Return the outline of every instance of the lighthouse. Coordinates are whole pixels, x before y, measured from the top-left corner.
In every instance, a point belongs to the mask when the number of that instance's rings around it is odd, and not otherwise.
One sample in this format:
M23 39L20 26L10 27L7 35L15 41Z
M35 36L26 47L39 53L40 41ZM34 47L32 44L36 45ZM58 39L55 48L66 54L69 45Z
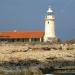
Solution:
M55 29L55 18L53 14L53 10L49 7L47 11L47 15L45 17L45 31L44 38L44 42L56 40Z

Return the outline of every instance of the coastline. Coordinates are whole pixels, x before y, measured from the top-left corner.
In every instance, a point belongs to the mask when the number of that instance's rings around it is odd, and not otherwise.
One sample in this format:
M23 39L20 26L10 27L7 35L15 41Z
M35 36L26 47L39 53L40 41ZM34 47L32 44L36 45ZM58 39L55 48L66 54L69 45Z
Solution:
M32 68L34 69L34 68L39 70L43 72L43 73L47 73L51 72L50 73L54 71L54 70L60 68L58 69L62 69L64 67L70 66L68 67L73 68L71 67L75 68L75 50L73 46L71 47L73 47L72 49L69 45L70 49L68 51L66 46L63 46L63 50L61 47L61 44L49 45L51 44L46 45L45 43L45 45L37 44L38 45L34 44L0 44L0 67L1 71L3 67L3 71L5 68L5 71L8 71L13 70L14 71L18 69L18 71L21 70L25 71L23 70L26 69L24 70ZM70 73L72 71L71 69Z

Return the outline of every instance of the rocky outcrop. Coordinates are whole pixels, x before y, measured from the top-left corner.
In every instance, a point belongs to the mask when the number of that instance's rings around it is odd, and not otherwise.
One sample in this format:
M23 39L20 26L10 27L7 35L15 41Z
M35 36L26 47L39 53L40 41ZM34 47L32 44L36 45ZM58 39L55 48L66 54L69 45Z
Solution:
M62 44L27 44L23 43L19 44L11 43L12 44L6 43L8 44L0 44L0 69L3 74L4 71L8 71L6 72L11 74L9 75L12 75L17 74L19 71L19 74L23 73L22 74L32 75L34 72L34 75L35 75L36 72L37 74L38 75L42 75L42 72L45 73L53 72L56 68L61 68L65 66L75 66L75 44L66 44L68 43ZM13 70L14 74L12 74L11 70L12 72ZM35 71L35 72L33 71L34 69Z

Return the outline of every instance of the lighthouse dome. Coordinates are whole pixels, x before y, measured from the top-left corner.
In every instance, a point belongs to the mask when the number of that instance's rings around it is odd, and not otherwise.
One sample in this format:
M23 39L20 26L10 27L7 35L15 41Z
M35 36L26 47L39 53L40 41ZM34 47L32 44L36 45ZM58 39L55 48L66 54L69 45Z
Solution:
M49 14L53 13L53 10L49 7L47 11L48 15Z

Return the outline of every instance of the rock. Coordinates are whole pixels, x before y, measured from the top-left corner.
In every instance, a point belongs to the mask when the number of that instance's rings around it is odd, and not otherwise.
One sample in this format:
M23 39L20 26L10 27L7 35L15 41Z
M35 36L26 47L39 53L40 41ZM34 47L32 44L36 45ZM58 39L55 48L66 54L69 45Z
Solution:
M33 74L34 75L43 75L42 71L37 67L30 67L29 69Z

